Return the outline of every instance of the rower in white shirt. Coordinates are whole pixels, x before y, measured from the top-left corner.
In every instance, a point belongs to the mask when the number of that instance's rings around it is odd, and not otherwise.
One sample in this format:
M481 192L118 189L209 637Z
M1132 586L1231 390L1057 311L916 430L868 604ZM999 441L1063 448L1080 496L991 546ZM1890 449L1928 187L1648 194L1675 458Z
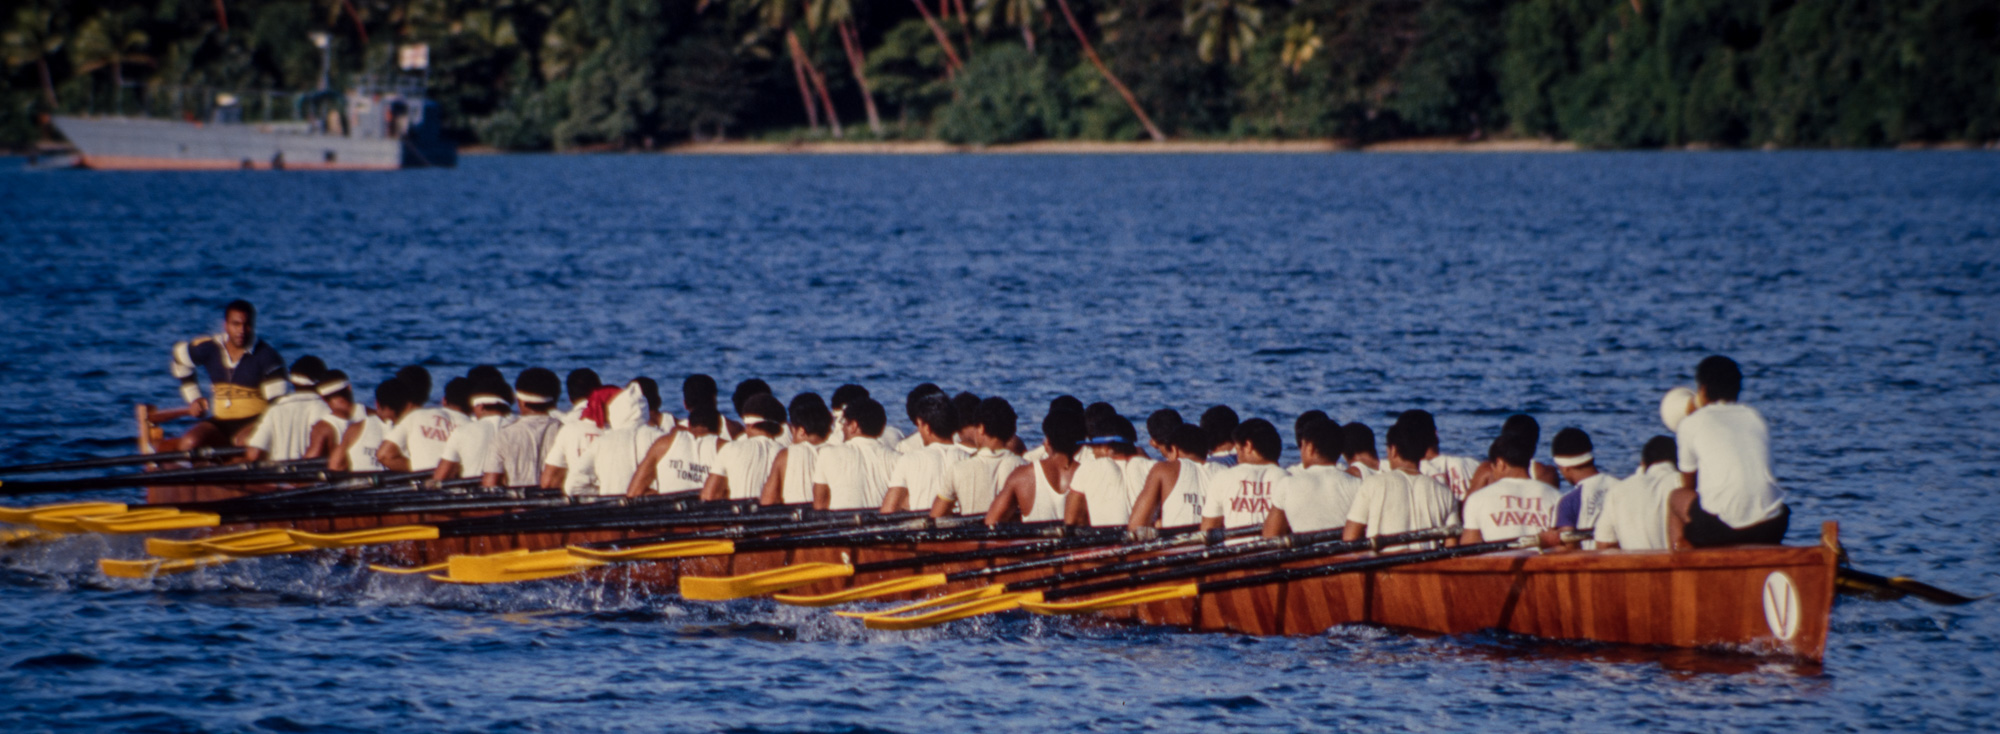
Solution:
M814 508L825 510L879 509L886 496L890 474L899 456L881 440L887 416L881 405L870 398L857 398L846 406L841 425L845 440L841 445L824 447L816 455L813 476Z
M1435 419L1428 411L1414 409L1405 411L1398 416L1397 424L1406 426L1405 430L1412 433L1413 440L1421 440L1426 444L1425 453L1418 466L1420 472L1450 489L1457 501L1461 501L1474 489L1473 482L1480 465L1478 460L1466 456L1442 454Z
M624 487L601 487L595 483L595 478L571 470L609 426L609 404L621 394L619 387L599 386L585 398L575 420L565 425L557 432L554 443L547 455L541 472L540 487L544 489L560 489L568 497L610 495L622 494Z
M441 407L428 407L423 404L429 397L430 374L421 367L413 366L398 372L397 379L411 388L411 396L417 407L403 414L385 434L377 453L377 462L390 471L430 472L434 470L451 435L458 427L469 420L456 411ZM446 399L448 403L454 396L448 383ZM462 384L462 379L455 378L455 382Z
M933 383L926 382L918 385L907 394L905 405L906 417L914 428L918 415L918 406L925 399L931 396L943 397L949 399L947 394L938 386ZM909 455L927 444L919 432L913 429L913 432L898 441L885 443L893 447L901 455Z
M1673 491L1681 488L1681 478L1676 465L1677 446L1670 436L1655 436L1643 447L1640 470L1632 476L1616 483L1606 492L1603 509L1595 523L1594 536L1597 550L1670 550L1667 531L1668 501Z
M1535 536L1555 528L1557 507L1562 495L1551 485L1529 477L1529 468L1533 461L1533 447L1525 434L1503 432L1489 447L1488 460L1494 480L1465 499L1463 508L1464 528L1460 537L1461 544L1511 540L1526 536Z
M1271 509L1263 528L1264 537L1279 537L1287 534L1316 532L1344 527L1362 481L1340 469L1335 460L1344 452L1344 428L1330 418L1306 425L1301 435L1300 449L1303 459L1301 466L1277 484L1272 493Z
M989 527L1011 522L1032 522L1062 521L1074 475L1079 466L1077 458L1086 433L1082 413L1063 410L1047 415L1041 423L1048 457L1017 468L1003 486L986 514L985 522Z
M834 391L829 402L834 426L827 442L828 445L841 445L847 439L841 426L845 423L845 408L857 399L872 399L869 391L864 387L854 384L844 384ZM899 429L885 424L882 433L878 440L888 447L896 446L905 440L905 436Z
M564 427L554 415L559 384L554 372L544 368L534 367L523 371L516 379L513 392L520 409L519 417L499 431L489 458L481 472L483 486L541 486L541 474Z
M1358 479L1365 479L1380 470L1380 459L1376 449L1376 435L1370 427L1356 420L1343 426L1343 449L1346 453L1347 473Z
M1331 417L1323 410L1313 409L1300 414L1294 421L1294 429L1295 449L1299 451L1303 458L1303 450L1304 438L1310 426L1320 421L1332 421ZM1300 463L1286 466L1288 473L1295 473L1303 470L1304 464L1302 457ZM1334 462L1338 462L1337 456Z
M586 448L582 455L569 469L580 480L600 488L600 494L623 494L628 497L639 497L651 491L653 484L649 477L642 479L639 475L654 468L654 462L649 460L648 450L662 434L661 430L650 424L643 389L635 382L626 384L608 404L606 413L606 430Z
M776 459L786 448L776 439L785 432L786 408L770 393L759 393L746 398L744 410L745 422L744 433L718 450L716 460L709 473L701 497L708 501L761 499L772 475Z
M1097 460L1081 465L1072 480L1072 489L1065 511L1064 522L1069 525L1105 527L1123 527L1129 525L1132 507L1144 488L1144 481L1155 462L1138 451L1136 427L1121 415L1113 413L1099 419L1084 444Z
M1386 441L1389 457L1388 467L1364 479L1349 512L1342 539L1350 541L1408 532L1451 527L1459 524L1458 504L1449 487L1423 474L1418 465L1433 440L1427 431L1413 428L1400 418L1389 430ZM1392 550L1435 548L1436 542L1398 546ZM1443 544L1452 545L1456 539L1449 539Z
M1551 452L1558 470L1573 489L1563 495L1557 510L1556 527L1560 530L1590 529L1595 527L1602 513L1604 497L1617 480L1613 477L1598 470L1594 460L1594 446L1588 434L1578 428L1566 427L1556 433L1551 442Z
M1529 469L1529 477L1559 488L1562 475L1556 466L1534 460L1534 450L1539 446L1540 426L1537 420L1527 414L1515 414L1508 417L1503 423L1500 433L1521 436L1529 447L1531 454ZM1487 462L1481 462L1473 475L1469 492L1475 492L1495 479Z
M458 478L480 478L490 460L500 432L514 422L511 402L513 391L495 369L492 374L481 374L473 383L468 400L475 420L456 430L446 444L431 480L437 482Z
M409 389L398 379L392 377L378 385L373 394L374 402L373 410L361 420L349 425L343 433L339 451L329 459L328 468L335 471L380 471L385 468L376 460L379 448L388 430L402 415L417 407L409 397Z
M887 514L916 510L923 511L932 510L952 469L971 455L954 440L959 431L959 419L955 404L940 391L924 395L914 407L912 419L922 444L906 452L900 452L900 457L892 470L881 512Z
M1236 465L1239 461L1238 454L1239 447L1234 438L1235 432L1240 424L1239 415L1231 408L1225 405L1216 405L1204 412L1200 420L1200 427L1209 436L1211 445L1207 459L1207 463L1219 471Z
M1002 398L991 397L981 400L964 432L981 448L953 467L931 508L931 517L938 518L957 516L984 516L991 508L994 498L1016 470L1027 462L1008 448L1016 439L1018 416L1009 402Z
M954 443L966 452L968 456L978 451L981 447L978 442L971 437L970 428L975 414L981 401L980 397L968 391L962 391L951 398L955 413L960 419L959 429L953 436Z
M341 370L328 370L313 389L325 403L329 412L312 427L304 458L327 458L329 470L344 470L335 467L336 459L342 458L343 440L347 427L367 418L367 412L356 405L348 376Z
M251 463L262 460L289 461L305 458L313 445L311 440L314 428L332 413L315 389L326 369L320 358L308 355L300 358L291 366L289 380L293 392L274 400L261 416L244 445L246 449L245 459Z
M817 393L806 392L794 397L786 410L792 442L775 459L760 498L761 505L810 505L814 499L812 480L818 453L826 444L834 426L831 411Z
M691 491L701 491L704 498L709 496L711 472L718 466L722 449L734 442L723 439L721 433L727 426L722 416L711 407L697 405L689 410L688 415L672 433L654 433L640 468L633 478L627 494L634 497L649 493L669 494Z
M1772 468L1768 425L1756 410L1737 402L1743 381L1740 367L1730 358L1718 355L1703 359L1696 369L1697 386L1694 410L1677 424L1678 466L1684 477L1684 487L1673 495L1669 526L1675 549L1752 544L1779 544L1788 530L1790 514L1783 491L1777 485Z
M1282 438L1273 424L1261 418L1253 418L1240 424L1233 436L1238 464L1217 471L1209 480L1200 526L1205 531L1218 529L1261 528L1267 519L1273 489L1289 475L1278 462L1282 460Z
M1173 429L1166 442L1163 459L1151 468L1131 511L1127 528L1136 532L1152 528L1191 530L1200 523L1209 478L1214 469L1206 464L1209 442L1205 432L1196 424L1183 424Z
M564 426L580 421L587 406L589 396L602 386L601 377L591 368L579 368L571 371L566 377L564 383L565 391L572 407L566 411L552 411L551 415Z

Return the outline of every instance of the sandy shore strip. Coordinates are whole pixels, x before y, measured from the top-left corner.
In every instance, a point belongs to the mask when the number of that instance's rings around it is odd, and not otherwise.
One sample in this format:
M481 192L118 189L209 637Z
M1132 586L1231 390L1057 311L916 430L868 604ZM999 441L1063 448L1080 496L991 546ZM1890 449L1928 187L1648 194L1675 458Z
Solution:
M929 155L963 153L996 154L1107 154L1298 153L1363 152L1409 153L1420 152L1567 152L1579 149L1573 143L1532 139L1466 141L1454 138L1428 138L1384 142L1356 147L1352 141L1332 139L1267 141L1170 141L1162 143L1135 141L1042 141L990 146L965 146L936 141L872 141L718 142L688 143L667 148L663 152L687 155L842 154L890 155L895 154Z

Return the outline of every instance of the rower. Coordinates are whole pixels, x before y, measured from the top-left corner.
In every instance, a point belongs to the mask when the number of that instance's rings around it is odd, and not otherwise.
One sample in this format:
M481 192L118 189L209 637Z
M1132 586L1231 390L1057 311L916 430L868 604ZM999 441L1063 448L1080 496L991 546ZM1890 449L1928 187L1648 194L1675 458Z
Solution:
M499 431L488 459L480 469L483 486L539 486L542 472L557 438L564 426L554 415L560 385L554 372L545 368L532 367L519 374L514 384L514 396L519 405L520 416Z
M1668 501L1673 492L1681 487L1681 478L1675 463L1677 451L1675 440L1669 436L1654 436L1642 448L1641 467L1633 476L1618 482L1607 491L1594 531L1596 549L1670 550L1667 531Z
M582 456L567 470L600 488L600 494L623 494L629 497L641 496L652 489L652 479L646 475L654 464L649 459L648 449L663 432L649 423L643 390L636 382L630 382L607 404L606 430L586 448Z
M932 505L931 516L937 518L953 516L984 516L990 510L996 495L1015 471L1027 463L1010 448L1016 440L1018 417L1010 403L1003 398L987 397L975 410L966 430L981 448L952 468Z
M1300 452L1302 463L1287 467L1288 473L1300 471L1304 469L1303 456L1304 437L1309 426L1317 422L1333 420L1324 410L1313 409L1300 414L1294 421L1294 430L1295 446ZM1335 462L1337 465L1338 457Z
M829 404L833 421L833 428L827 442L828 446L836 446L845 443L844 431L841 427L845 421L844 414L846 407L858 399L871 397L866 387L851 383L841 385L832 392Z
M641 376L633 378L632 383L639 386L646 405L646 424L665 431L671 431L673 426L672 416L663 413L660 409L662 398L657 381L650 377Z
M1050 413L1042 423L1047 458L1025 464L1011 474L989 508L985 521L988 527L1011 521L1029 522L1062 521L1073 477L1079 465L1076 458L1085 435L1082 413L1064 410Z
M433 386L433 379L428 370L420 365L410 365L398 370L394 378L402 383L406 389L406 395L412 401L413 408L422 408L428 406Z
M1426 443L1423 456L1418 466L1421 473L1448 487L1458 501L1462 501L1474 488L1472 483L1481 463L1473 457L1441 454L1441 446L1434 417L1426 410L1408 410L1399 415L1397 423L1409 427L1405 430L1411 433L1410 439Z
M445 445L458 428L471 421L451 406L456 402L462 404L469 398L463 378L454 378L446 384L443 408L419 407L402 416L386 434L378 450L377 461L389 471L433 472L443 456ZM428 399L429 374L420 367L415 371L399 372L399 379L409 386L411 379L421 379L422 390L412 390L413 395Z
M276 349L256 336L256 309L246 301L236 299L225 306L223 332L176 343L172 350L171 373L179 381L181 395L195 416L208 415L179 438L163 441L156 447L141 446L142 452L163 451L170 452L236 444L248 436L251 428L271 402L286 393L286 366ZM196 374L197 369L208 374L213 403L203 398ZM151 434L142 430L142 442Z
M690 409L686 420L671 434L654 433L641 466L628 489L628 496L638 496L655 491L664 494L708 489L711 471L717 466L721 449L731 442L724 439L721 432L726 428L723 416L712 407L702 406Z
M591 368L578 368L571 371L565 378L565 391L571 404L571 410L552 414L565 426L581 420L590 395L602 386L601 377Z
M776 458L787 450L778 440L785 432L786 408L773 396L767 392L754 394L746 399L742 414L745 418L745 430L738 438L720 446L700 496L707 501L760 499L773 473Z
M1539 422L1531 416L1524 414L1513 414L1505 420L1501 429L1501 434L1513 434L1521 436L1530 448L1531 460L1529 471L1529 477L1553 486L1559 486L1561 475L1558 468L1532 459L1533 451L1539 444L1540 429ZM1490 462L1481 462L1476 470L1470 483L1468 493L1477 491L1496 479L1491 473Z
M817 454L812 476L815 509L828 510L878 509L885 500L890 473L900 456L882 441L886 424L886 413L879 403L869 397L854 398L845 407L839 426L845 440L839 445L823 447Z
M787 408L792 443L775 459L760 499L761 505L810 505L814 500L812 480L818 452L826 445L833 427L832 413L818 393L807 392L796 395Z
M349 378L342 370L329 370L322 374L320 382L313 388L329 410L311 429L305 458L327 458L331 469L332 460L342 453L342 441L348 427L366 418L368 414L355 404Z
M1152 449L1154 454L1164 459L1168 453L1174 431L1184 424L1184 419L1176 409L1164 408L1155 411L1149 415L1146 422L1148 437L1148 444Z
M725 433L725 438L733 439L742 434L745 428L758 416L748 408L749 400L757 395L773 395L770 386L763 379L751 378L739 382L732 395L732 405L740 421L726 419L728 428ZM780 439L784 436L781 426Z
M1115 414L1099 419L1084 443L1096 460L1081 464L1073 478L1064 518L1066 524L1102 527L1122 527L1128 525L1133 504L1143 490L1145 479L1156 462L1140 452L1137 446L1136 429L1128 418Z
M1210 437L1211 449L1206 461L1218 471L1235 466L1238 462L1238 447L1234 438L1236 430L1239 426L1239 416L1233 409L1225 405L1216 405L1204 412L1200 420L1200 427Z
M1260 417L1241 422L1232 437L1239 463L1221 470L1210 479L1202 512L1201 529L1205 531L1221 528L1232 529L1264 526L1269 513L1272 491L1277 483L1289 475L1278 463L1282 457L1283 441L1274 425Z
M1534 446L1524 432L1504 432L1490 444L1488 456L1494 481L1466 498L1463 509L1464 529L1459 539L1462 545L1493 541L1502 541L1540 534L1556 527L1556 510L1562 496L1553 486L1530 477L1529 468L1533 460Z
M981 446L971 435L973 418L981 401L980 397L968 391L962 391L951 398L954 410L960 421L960 427L953 437L953 442L969 456L979 450Z
M336 471L381 471L385 469L377 459L379 450L389 429L405 414L418 406L411 397L409 389L400 379L393 377L379 384L373 393L374 408L371 414L348 426L342 434L340 451L329 459L328 469Z
M1358 479L1364 479L1380 470L1380 460L1376 448L1376 435L1370 427L1358 420L1342 426L1343 449L1346 453L1347 473Z
M1566 427L1557 432L1551 442L1551 452L1561 476L1574 488L1562 496L1556 515L1556 527L1560 530L1590 529L1595 527L1601 515L1605 494L1618 481L1609 475L1599 472L1594 462L1593 445L1588 434L1577 427Z
M1080 399L1070 395L1064 394L1052 399L1049 403L1048 411L1045 416L1061 413L1071 413L1081 416L1084 411L1084 406ZM1039 462L1048 458L1050 454L1046 442L1039 444L1031 449L1023 450L1025 446L1017 439L1014 443L1017 453L1021 454L1023 459L1030 463Z
M468 377L468 400L474 420L455 431L446 444L431 478L436 482L460 478L482 478L486 467L492 460L499 433L514 422L512 411L512 392L498 369Z
M914 428L918 417L919 404L930 396L945 397L948 401L948 395L938 386L933 383L926 382L918 385L906 396L906 416ZM886 442L885 445L893 446L899 454L906 455L916 452L927 444L919 432L915 431L895 442Z
M698 408L704 408L719 413L718 402L719 387L714 378L705 374L695 373L684 379L682 389L683 396L682 405L685 412L690 415ZM727 430L727 424L719 424L722 428L717 428L718 433Z
M1287 534L1314 532L1343 527L1360 488L1361 480L1340 469L1336 461L1344 452L1344 428L1335 421L1328 418L1306 425L1300 436L1301 467L1276 484L1272 492L1271 509L1264 525L1264 537L1279 537Z
M737 409L741 424L746 427L757 422L772 422L777 426L774 438L781 448L789 446L792 441L791 433L786 423L785 404L777 399L766 382L760 379L753 378L738 385L738 392L749 390L742 403ZM769 416L760 414L757 409L758 405L772 406L777 409ZM759 395L769 398L768 402L754 400ZM751 498L762 492L760 488Z
M470 401L472 383L465 377L453 377L445 383L440 403L442 410L450 415L457 427L470 423L473 419Z
M313 445L311 440L314 428L320 424L321 419L332 414L325 402L315 390L325 371L325 365L319 358L307 355L294 362L288 380L295 390L270 403L245 443L245 460L254 463L262 460L289 461L304 458Z
M916 510L932 510L951 469L971 455L956 442L960 421L956 406L942 391L927 394L916 403L913 419L921 445L908 452L903 452L891 472L886 493L879 510L885 514Z
M1743 378L1739 365L1729 357L1717 355L1703 359L1696 368L1696 410L1680 421L1677 430L1678 464L1684 478L1683 488L1673 493L1669 528L1675 549L1751 544L1781 544L1789 525L1789 509L1772 473L1768 424L1755 409L1737 403Z
M1206 461L1209 451L1209 442L1205 432L1198 425L1184 424L1172 430L1164 451L1164 459L1150 469L1140 494L1134 503L1128 528L1137 531L1148 528L1186 528L1196 526L1200 521L1210 474L1215 470Z
M623 493L624 487L606 487L596 484L595 477L571 471L606 430L608 425L609 404L623 392L617 387L600 386L585 398L576 420L560 429L546 459L541 474L540 487L544 489L561 489L566 496L592 496Z
M1408 411L1390 428L1386 437L1389 456L1389 468L1373 473L1363 480L1350 509L1342 536L1345 542L1414 531L1442 528L1458 524L1460 508L1450 488L1421 472L1420 463L1431 447L1433 429L1427 420L1411 415L1422 411ZM1435 545L1425 543L1406 546L1398 549L1428 549Z

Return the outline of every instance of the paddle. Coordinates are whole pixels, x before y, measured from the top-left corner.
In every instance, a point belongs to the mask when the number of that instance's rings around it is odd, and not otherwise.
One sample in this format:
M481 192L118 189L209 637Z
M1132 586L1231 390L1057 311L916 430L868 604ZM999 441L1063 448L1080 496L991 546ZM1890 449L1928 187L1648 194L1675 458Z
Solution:
M1860 571L1847 567L1842 567L1837 570L1836 581L1837 590L1844 594L1863 596L1880 600L1892 600L1912 596L1940 605L1953 606L1967 604L1987 597L1969 597L1905 577L1886 577Z
M279 508L330 495L348 501L380 492L383 483L397 481L409 482L423 475L383 472L353 476L336 481L222 500L180 503L154 503L132 506L121 503L99 502L71 502L20 508L0 508L0 522L35 526L51 532L73 533L86 531L84 521L125 522L173 517L195 509L217 512L246 507ZM157 528L135 526L122 532L144 532L182 527L201 527L206 525L177 525L171 523Z
M301 481L331 481L356 474L351 472L331 472L323 470L325 459L289 461L156 472L140 472L103 477L39 482L0 482L0 496L108 490L155 486L178 486L212 484L256 484Z
M859 564L837 563L801 563L770 570L731 577L682 576L679 585L681 594L685 599L720 601L768 594L825 580L927 566L1047 553L1116 543L1129 537L1121 528L1103 528L1104 532L1064 539L950 553L937 553ZM804 606L823 606L903 591L925 588L950 580L943 573L889 580L816 597L777 597L781 602ZM1102 552L1129 552L1133 546L1127 545ZM936 583L922 583L932 579L942 579ZM1087 527L1083 532L1099 530Z
M0 467L0 475L11 474L53 473L84 469L103 468L161 462L217 460L235 458L245 453L245 449L236 447L222 448L209 447L176 452L93 458L17 465Z

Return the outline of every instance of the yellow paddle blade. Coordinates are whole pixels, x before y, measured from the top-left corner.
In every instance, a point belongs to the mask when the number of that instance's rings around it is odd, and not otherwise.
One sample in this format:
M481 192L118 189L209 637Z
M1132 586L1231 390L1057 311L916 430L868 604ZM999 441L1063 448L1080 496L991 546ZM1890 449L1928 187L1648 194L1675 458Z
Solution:
M854 571L852 565L828 563L803 563L761 572L731 577L682 577L679 582L680 593L684 599L718 601L763 595L824 580L850 577Z
M129 508L124 503L98 502L75 502L43 505L32 507L8 507L0 508L0 522L21 525L30 523L34 517L82 516L103 515L124 512Z
M95 532L118 534L132 534L158 532L172 530L212 527L222 524L220 516L213 513L177 513L140 517L138 512L102 518L90 517L79 519L78 524L81 528Z
M994 597L1006 593L1006 584L992 584L985 586L917 601L887 610L879 610L871 612L836 612L835 615L853 618L863 618L904 614L921 609Z
M141 579L190 572L203 568L227 563L235 559L224 556L205 556L191 559L156 559L134 560L100 559L100 569L105 575L118 578Z
M105 513L73 512L61 512L37 513L29 518L29 522L37 527L57 532L79 533L90 531L82 523L86 520L109 520L130 519L137 521L170 517L180 514L178 510L166 508L143 508L127 512L122 510Z
M448 559L448 574L438 579L452 583L475 584L509 583L559 577L607 564L603 561L575 556L563 548L529 553L507 553L479 556L453 556Z
M605 562L670 559L674 558L733 554L736 550L732 540L696 540L663 543L613 550L593 549L575 546L566 549L575 556Z
M145 543L146 551L153 556L176 559L185 559L211 555L216 553L203 547L207 544L228 544L234 542L268 542L275 539L288 539L284 529L261 529L190 540L175 540L160 538L148 538Z
M962 619L1016 609L1024 602L1042 600L1042 592L1033 591L1003 594L911 616L874 615L862 618L869 629L887 630L910 630L930 627Z
M779 594L772 596L777 601L790 605L814 607L829 606L936 587L949 582L944 574L924 574L904 577L852 588L828 594L810 596ZM684 590L687 579L683 579Z
M427 525L403 525L381 527L337 533L315 533L293 530L288 532L292 541L304 546L327 549L352 547L405 541L437 539L440 533L436 527Z
M367 567L376 572L401 575L414 574L432 574L439 571L444 571L448 569L449 561L444 561L426 565L410 567L399 567L371 564Z
M1055 615L1083 614L1114 608L1152 602L1194 597L1199 593L1196 582L1177 585L1152 587L1075 602L1044 603L1039 601L1022 603L1021 607L1039 614Z

